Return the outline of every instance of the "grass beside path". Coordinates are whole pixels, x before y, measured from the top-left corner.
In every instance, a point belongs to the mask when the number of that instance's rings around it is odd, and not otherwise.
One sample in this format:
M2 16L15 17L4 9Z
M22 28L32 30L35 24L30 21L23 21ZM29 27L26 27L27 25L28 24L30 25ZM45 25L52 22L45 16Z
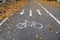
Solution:
M21 7L23 7L24 5L27 4L27 0L18 1L17 3L11 3L10 5L7 6L5 5L5 6L3 6L3 7L0 5L0 10L2 10L3 11L3 13L0 12L0 20L4 19L4 18L9 17L11 13L12 14L14 12L18 11ZM4 12L3 10L5 10ZM2 9L4 9L2 10Z

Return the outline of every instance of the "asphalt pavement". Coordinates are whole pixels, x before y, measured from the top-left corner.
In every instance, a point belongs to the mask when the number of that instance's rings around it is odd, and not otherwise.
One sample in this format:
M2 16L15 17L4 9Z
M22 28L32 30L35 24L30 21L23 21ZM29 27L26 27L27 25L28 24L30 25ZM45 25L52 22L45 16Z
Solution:
M0 28L2 31L0 31L0 40L60 40L60 31L59 30L60 30L60 24L59 23L60 23L59 19L60 20L58 17L60 14L57 14L60 13L59 10L58 13L56 14L56 11L55 12L48 11L49 8L46 5L45 6L42 4L41 6L40 3L36 2L35 0L29 0L28 4L25 5L22 9L20 9L19 11L15 12L13 14L12 13L10 17L0 22ZM53 9L52 11L54 11ZM48 8L48 9L47 8ZM51 10L51 9L50 9ZM55 14L54 14L55 13ZM56 14L56 15L55 14Z

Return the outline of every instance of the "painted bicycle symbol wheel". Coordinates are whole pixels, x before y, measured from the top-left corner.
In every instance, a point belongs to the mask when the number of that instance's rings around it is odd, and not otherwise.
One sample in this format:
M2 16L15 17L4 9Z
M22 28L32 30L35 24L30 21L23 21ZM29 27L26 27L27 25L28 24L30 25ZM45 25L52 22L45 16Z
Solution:
M18 22L17 27L21 29L28 27L26 26L31 26L31 27L39 29L43 28L43 25L40 23L38 23L34 22L36 21L30 22L27 20L26 19L24 23L19 23Z

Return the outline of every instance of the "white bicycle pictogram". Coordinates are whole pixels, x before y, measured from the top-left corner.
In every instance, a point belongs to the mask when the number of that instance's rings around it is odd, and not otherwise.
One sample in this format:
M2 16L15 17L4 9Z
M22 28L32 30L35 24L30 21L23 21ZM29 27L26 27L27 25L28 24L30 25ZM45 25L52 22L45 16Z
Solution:
M18 23L17 26L18 28L23 29L29 26L33 27L34 28L40 29L44 27L43 26L41 23L37 23L34 21L31 22L27 20L26 19L24 23Z

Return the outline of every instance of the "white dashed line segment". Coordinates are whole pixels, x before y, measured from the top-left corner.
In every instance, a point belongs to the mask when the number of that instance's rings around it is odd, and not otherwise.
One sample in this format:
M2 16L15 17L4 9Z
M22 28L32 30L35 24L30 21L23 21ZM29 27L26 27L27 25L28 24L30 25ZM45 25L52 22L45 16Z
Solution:
M32 10L30 8L30 12L29 16L32 16Z
M42 15L39 9L35 10L37 11L39 15Z
M21 15L23 15L25 10L24 8L20 14Z

